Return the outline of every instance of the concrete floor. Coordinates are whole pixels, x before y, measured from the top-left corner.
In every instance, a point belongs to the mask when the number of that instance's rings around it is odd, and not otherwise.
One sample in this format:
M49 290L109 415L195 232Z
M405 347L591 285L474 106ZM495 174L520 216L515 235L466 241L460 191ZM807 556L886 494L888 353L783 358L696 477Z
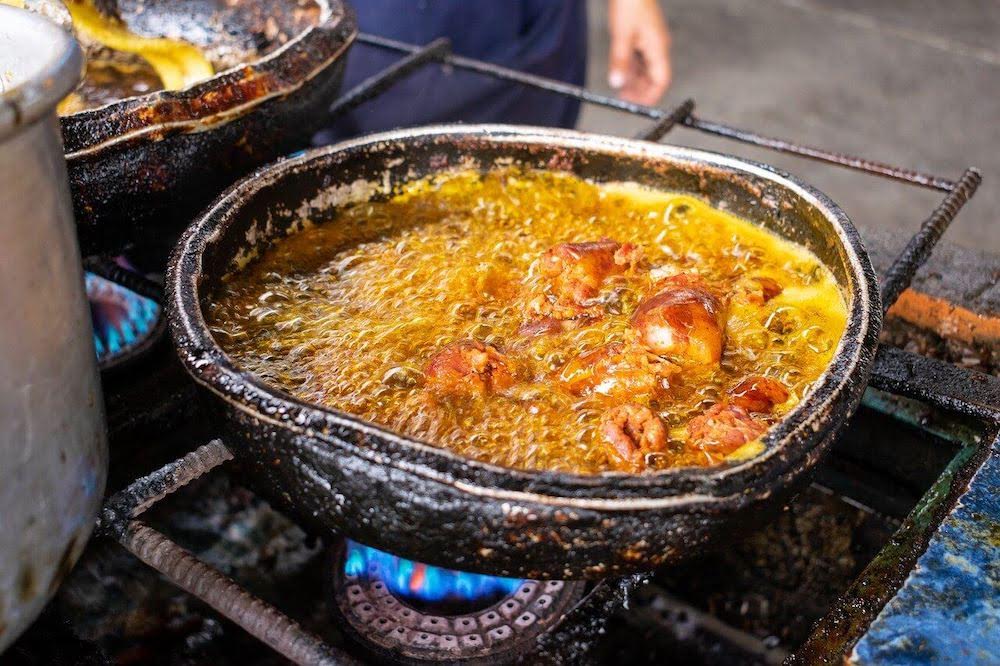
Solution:
M967 165L980 167L985 181L971 204L959 216L945 238L957 244L1000 253L1000 104L1000 3L996 0L896 0L664 0L673 35L673 83L661 105L670 106L692 96L700 116L783 138L957 178ZM770 163L810 182L839 202L861 230L884 229L901 245L940 199L941 194L719 139L678 127L666 141L739 155ZM606 81L606 0L589 0L592 40L588 86L609 93ZM580 129L630 136L647 122L627 115L587 105L579 122Z

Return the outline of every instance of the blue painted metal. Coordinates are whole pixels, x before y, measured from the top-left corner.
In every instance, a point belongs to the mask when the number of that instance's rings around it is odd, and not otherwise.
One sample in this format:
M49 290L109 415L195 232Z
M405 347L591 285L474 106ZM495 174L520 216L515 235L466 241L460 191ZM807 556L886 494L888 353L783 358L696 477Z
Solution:
M851 654L851 662L861 664L911 665L916 664L1000 664L1000 436L992 442L989 457L972 478L967 489L943 521L902 587L876 618Z

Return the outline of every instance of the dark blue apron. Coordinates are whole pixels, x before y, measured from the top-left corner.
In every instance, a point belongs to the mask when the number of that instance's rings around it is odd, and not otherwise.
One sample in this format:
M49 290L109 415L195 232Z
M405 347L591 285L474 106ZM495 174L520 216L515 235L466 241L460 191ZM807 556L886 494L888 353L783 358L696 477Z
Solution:
M361 31L420 45L442 36L450 38L455 53L580 85L584 83L586 64L586 13L584 0L357 0L353 4ZM560 96L468 72L447 70L437 65L426 66L381 95L332 122L331 127L317 135L317 144L386 129L440 122L494 122L573 127L578 115L580 103ZM399 54L357 43L349 53L343 91L347 90L400 58Z

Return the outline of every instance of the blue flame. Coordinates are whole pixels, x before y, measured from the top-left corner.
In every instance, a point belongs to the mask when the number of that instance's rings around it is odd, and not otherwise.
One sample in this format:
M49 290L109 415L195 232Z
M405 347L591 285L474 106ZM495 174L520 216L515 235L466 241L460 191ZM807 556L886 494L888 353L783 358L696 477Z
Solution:
M369 579L375 578L384 582L390 591L397 596L413 598L428 602L459 601L471 601L500 594L506 595L514 592L521 584L522 580L456 571L407 560L347 539L347 550L344 567L347 576Z
M85 276L86 290L90 306L94 343L98 359L103 362L112 358L143 340L154 327L160 315L160 308L155 302L94 274L87 272Z

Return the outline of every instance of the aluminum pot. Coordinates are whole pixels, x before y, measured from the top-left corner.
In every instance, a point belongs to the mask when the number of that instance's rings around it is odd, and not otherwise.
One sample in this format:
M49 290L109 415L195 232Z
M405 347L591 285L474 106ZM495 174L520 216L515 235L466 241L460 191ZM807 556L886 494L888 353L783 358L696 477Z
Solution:
M168 317L181 360L221 415L228 446L246 471L247 483L304 523L320 531L337 532L404 557L463 570L516 577L578 579L619 575L689 558L761 525L806 478L855 409L867 384L877 343L881 311L874 272L854 227L840 208L822 193L770 167L725 155L570 131L530 127L458 125L408 129L349 141L271 165L227 191L189 228L176 250L168 270ZM347 414L304 402L238 367L216 343L203 317L202 303L225 285L224 277L277 239L300 228L303 218L324 224L343 202L388 197L399 184L454 166L484 170L507 164L569 172L594 181L631 181L661 189L692 194L809 248L831 269L848 301L848 325L830 365L804 400L764 435L765 452L752 459L711 468L679 468L638 475L611 472L583 475L504 468L464 457Z
M56 103L75 87L81 74L82 54L70 35L45 19L21 9L0 5L0 546L0 653L6 648L42 608L80 554L90 534L105 486L107 454L101 394L58 122L55 112Z

